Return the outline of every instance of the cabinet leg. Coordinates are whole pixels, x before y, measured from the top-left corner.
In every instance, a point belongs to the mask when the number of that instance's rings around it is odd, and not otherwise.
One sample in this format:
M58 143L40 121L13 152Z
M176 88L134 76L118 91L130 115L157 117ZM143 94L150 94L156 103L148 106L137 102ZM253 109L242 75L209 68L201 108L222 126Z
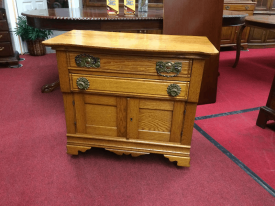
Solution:
M85 152L90 149L92 148L90 147L79 146L67 145L67 153L73 155L78 155L78 153L79 151L84 152Z
M190 157L173 156L169 155L164 155L164 157L168 158L170 162L178 161L177 162L177 166L191 167L190 166Z
M235 62L233 66L233 68L236 68L237 65L239 60L241 47L241 43L242 33L244 29L246 26L244 25L243 24L240 28L239 33L238 31L237 42L237 49Z
M256 125L264 129L266 126L267 121L270 120L275 119L275 111L269 108L270 107L263 106L265 107L261 107L259 113L257 120Z

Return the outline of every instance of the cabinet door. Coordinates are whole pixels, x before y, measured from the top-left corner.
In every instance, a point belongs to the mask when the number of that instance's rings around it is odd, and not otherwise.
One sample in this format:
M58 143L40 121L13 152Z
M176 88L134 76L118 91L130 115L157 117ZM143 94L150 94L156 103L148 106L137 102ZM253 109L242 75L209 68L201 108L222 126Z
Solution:
M79 93L75 93L74 95L76 119L76 132L79 133L96 135L100 135L118 137L126 137L126 119L127 99L122 97L108 96L95 95Z
M271 0L270 5L270 9L271 11L275 11L275 0Z
M152 140L167 142L181 142L181 133L183 125L183 119L184 115L185 103L177 101L177 102L172 101L156 100L143 99L131 98L127 98L127 138L131 139Z
M251 27L248 41L250 43L264 43L266 36L266 30L264 29L262 29Z
M267 30L266 39L266 43L274 43L275 41L275 32L271 30Z
M231 44L234 42L234 38L236 31L236 27L222 27L221 43L222 45Z
M257 2L255 10L260 10L264 11L265 10L269 10L270 4L270 2L273 0L253 0L253 2Z

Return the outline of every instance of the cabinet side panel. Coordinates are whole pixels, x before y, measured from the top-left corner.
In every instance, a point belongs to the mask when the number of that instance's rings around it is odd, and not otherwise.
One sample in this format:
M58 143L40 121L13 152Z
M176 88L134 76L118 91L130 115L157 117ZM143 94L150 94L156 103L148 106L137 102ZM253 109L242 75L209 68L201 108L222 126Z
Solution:
M194 60L193 62L192 73L191 77L189 90L188 97L188 102L193 102L197 103L198 102L201 88L202 85L201 84L202 78L205 62L204 60Z
M58 51L57 49L56 53L58 68L60 84L61 91L64 92L70 92L70 81L68 69L67 56L67 52L65 51Z
M181 143L184 145L191 145L192 134L193 132L193 128L195 117L197 104L195 103L186 103L186 113L184 117L183 126L183 133Z
M85 105L84 98L83 94L79 93L80 94L74 94L75 103L76 119L77 129L77 133L86 133L86 120Z
M73 98L73 94L67 93L63 93L63 97L65 113L66 123L67 133L74 134L76 133L75 126L74 121L75 123L75 107L74 109L73 103L74 99Z
M172 120L172 124L171 133L170 142L177 142L179 143L181 139L181 135L183 124L183 119L185 106L185 102L175 102L174 105L173 116Z

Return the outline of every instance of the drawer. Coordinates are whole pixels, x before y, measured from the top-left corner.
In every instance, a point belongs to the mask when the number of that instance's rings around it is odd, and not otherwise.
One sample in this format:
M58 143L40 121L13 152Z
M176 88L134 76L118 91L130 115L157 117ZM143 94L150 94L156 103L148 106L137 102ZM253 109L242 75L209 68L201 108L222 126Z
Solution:
M9 29L8 30L8 25L6 20L0 20L0 31L8 31Z
M156 70L156 62L172 63L172 67L175 62L180 62L181 70L177 76L177 80L180 80L180 78L189 78L191 73L192 61L191 59L166 59L154 57L134 56L115 55L97 54L91 54L93 53L87 54L100 60L100 64L97 65L98 68L91 67L87 67L82 65L83 67L77 65L76 61L84 61L85 57L81 58L77 55L81 55L78 53L69 53L69 63L70 69L79 70L89 71L121 73L143 75L151 75L160 76ZM171 76L177 74L174 72L167 73L165 71L160 74ZM93 58L87 58L88 62ZM173 78L169 78L169 80L173 80Z
M240 11L254 11L255 7L255 4L224 4L224 10Z
M2 57L9 56L13 55L13 50L12 46L10 42L0 42L0 56Z
M9 32L0 32L0 42L10 42L11 41Z
M87 75L71 74L70 79L71 77L71 90L77 92L81 92L86 91L84 92L101 93L119 95L129 96L154 97L163 98L168 99L166 98L172 99L187 100L189 87L189 82L164 81L127 78L108 77L104 76ZM80 77L87 79L81 82L82 85L85 84L87 85L85 81L88 81L89 87L85 90L78 89L77 82ZM175 97L168 95L167 90L177 90L181 92Z

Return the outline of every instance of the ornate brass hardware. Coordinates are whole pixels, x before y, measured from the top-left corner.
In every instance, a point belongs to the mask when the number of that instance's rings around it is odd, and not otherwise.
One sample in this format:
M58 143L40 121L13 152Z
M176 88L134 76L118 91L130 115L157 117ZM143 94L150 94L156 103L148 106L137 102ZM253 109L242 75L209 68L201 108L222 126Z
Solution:
M176 76L181 72L182 68L182 63L180 62L174 62L176 63L168 62L164 62L160 61L156 63L156 70L158 74L159 75L165 77L174 77ZM165 75L160 73L165 72L169 73L172 72L176 73L177 74L171 75Z
M75 58L76 65L80 67L84 67L91 68L89 67L98 68L100 67L100 59L92 56L88 54L79 54L81 55L77 55Z
M0 51L4 50L5 47L0 47Z
M225 9L228 10L230 9L230 6L225 6Z
M89 88L90 84L88 80L89 79L87 79L83 77L79 77L76 82L78 88L82 90L87 90Z
M0 35L0 37L1 39L3 35Z
M173 96L171 97L175 97L179 95L181 91L181 89L179 85L175 84L171 84L167 87L167 91L168 95Z
M245 9L248 10L249 8L249 6L245 6Z

